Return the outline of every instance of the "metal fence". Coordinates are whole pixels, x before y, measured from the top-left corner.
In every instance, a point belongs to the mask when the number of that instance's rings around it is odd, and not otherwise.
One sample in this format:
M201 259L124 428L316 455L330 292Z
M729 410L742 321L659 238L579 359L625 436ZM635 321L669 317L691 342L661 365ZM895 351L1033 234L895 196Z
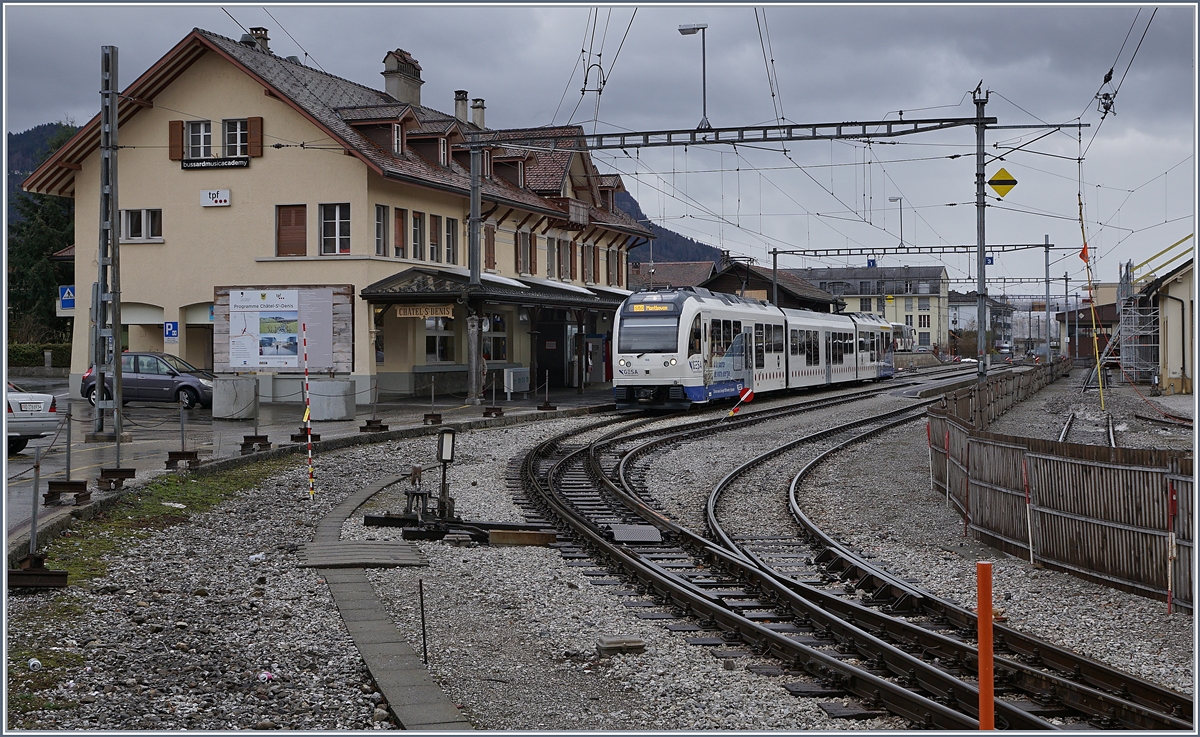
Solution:
M1087 579L1169 603L1169 608L1192 609L1193 491L1192 460L1186 453L1152 449L1113 448L995 434L984 429L1003 413L1071 369L1067 360L1012 376L997 377L979 385L954 392L928 410L931 483L962 515L965 532L989 545L1042 566L1066 571Z

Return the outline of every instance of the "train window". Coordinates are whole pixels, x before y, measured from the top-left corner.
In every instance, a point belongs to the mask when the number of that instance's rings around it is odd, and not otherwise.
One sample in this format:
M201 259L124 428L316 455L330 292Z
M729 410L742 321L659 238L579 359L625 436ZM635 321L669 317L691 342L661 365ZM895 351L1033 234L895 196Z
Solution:
M701 353L702 339L702 321L700 315L696 315L692 324L690 334L688 355L697 355Z
M619 329L618 348L619 353L673 353L678 350L678 317L648 317L622 316Z
M800 331L796 330L790 330L790 355L796 356L801 354L799 339L799 335Z
M754 354L755 368L760 369L765 368L764 325L756 323L754 326Z
M773 325L773 350L777 353L784 353L784 329L782 325Z
M711 355L718 357L723 356L725 352L722 340L721 322L718 318L712 320L710 335L710 347Z
M732 337L735 337L742 334L743 330L741 321L736 320L732 322Z
M816 331L804 330L805 340L805 346L804 351L806 355L806 365L811 366L820 364L819 355L819 345L816 339Z
M734 339L734 332L731 321L727 320L723 320L721 323L721 331L723 350L727 351L732 344Z
M860 353L869 351L869 348L867 338L867 334L859 331L858 336L858 350Z

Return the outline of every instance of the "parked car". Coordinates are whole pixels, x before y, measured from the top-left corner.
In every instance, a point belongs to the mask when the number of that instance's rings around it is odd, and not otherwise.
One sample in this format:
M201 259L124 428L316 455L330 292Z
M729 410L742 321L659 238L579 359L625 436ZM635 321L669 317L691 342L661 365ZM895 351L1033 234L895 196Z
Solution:
M8 455L11 456L23 450L31 440L53 434L57 429L59 421L55 397L49 394L26 392L11 382L7 382L6 400L7 404L7 431Z
M919 345L914 348L914 351L918 353L929 353L933 351L932 346L924 345Z
M141 401L180 403L187 408L198 406L211 407L214 375L206 371L195 367L174 355L155 352L126 352L121 355L122 379L122 402ZM94 407L98 400L95 374L92 367L82 376L80 393ZM113 395L113 376L105 376L105 399Z

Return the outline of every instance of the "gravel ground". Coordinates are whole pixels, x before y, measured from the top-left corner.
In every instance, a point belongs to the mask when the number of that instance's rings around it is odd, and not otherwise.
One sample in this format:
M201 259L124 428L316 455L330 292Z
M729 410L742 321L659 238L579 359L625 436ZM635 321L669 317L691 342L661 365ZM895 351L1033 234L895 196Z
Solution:
M384 476L403 474L411 464L432 462L434 441L421 438L329 453L318 460L318 500L307 500L305 470L299 466L207 513L157 533L113 560L110 575L67 590L8 597L9 613L18 616L43 607L71 604L86 613L67 631L36 634L8 629L9 642L82 657L69 681L42 695L69 707L32 713L29 721L35 728L124 730L290 728L307 730L380 729L378 700L328 592L314 570L297 567L296 547L311 539L312 525L346 495ZM814 700L788 697L779 678L759 677L744 669L756 659L734 660L734 669L650 620L637 619L607 587L595 587L551 550L542 548L458 548L439 542L421 542L431 567L370 570L368 574L402 632L420 652L419 612L414 609L417 579L425 581L431 673L477 726L498 729L894 729L908 726L897 718L858 722L827 719ZM844 539L873 553L936 594L964 601L971 597L974 559L998 555L963 538L959 519L929 492L924 428L914 424L819 471L809 512ZM1000 559L996 567L996 595L1012 594L1005 603L1011 623L1180 690L1192 691L1192 617L1166 614L1163 605L1051 572L1033 570L1018 560ZM503 481L508 460L545 438L597 421L595 416L460 433L449 482L463 518L522 520ZM686 487L703 496L743 451L724 440L693 454L672 453L654 468L657 499L667 505L665 489ZM399 537L398 529L363 527L363 512L402 509L402 495L391 490L346 522L343 537L361 539ZM632 635L646 640L645 654L596 659L594 645L602 634ZM806 431L815 419L801 420L778 436Z
M1193 429L1171 426L1140 419L1136 416L1163 418L1153 398L1143 397L1148 388L1121 383L1105 387L1103 409L1101 409L1099 393L1094 388L1083 394L1080 385L1088 373L1083 369L1074 369L1071 374L1043 389L1007 412L988 428L989 432L1057 440L1069 415L1074 413L1075 417L1067 442L1108 446L1105 414L1111 414L1118 446L1124 447L1192 450L1195 438Z

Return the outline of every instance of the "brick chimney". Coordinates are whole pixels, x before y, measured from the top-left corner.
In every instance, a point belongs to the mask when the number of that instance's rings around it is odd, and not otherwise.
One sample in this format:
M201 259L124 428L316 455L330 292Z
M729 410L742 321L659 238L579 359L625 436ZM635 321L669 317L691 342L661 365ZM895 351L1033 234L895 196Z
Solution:
M468 122L468 92L465 90L455 90L455 118L464 123Z
M269 47L268 29L264 27L251 27L249 31L259 49L265 53L271 53Z
M388 52L384 59L385 69L381 74L385 77L385 89L387 93L399 102L417 105L421 104L420 88L423 83L420 72L421 68L417 61L407 52L401 49Z
M474 98L471 103L472 119L472 123L477 127L481 129L485 128L485 116L484 112L485 110L484 99L480 98Z

